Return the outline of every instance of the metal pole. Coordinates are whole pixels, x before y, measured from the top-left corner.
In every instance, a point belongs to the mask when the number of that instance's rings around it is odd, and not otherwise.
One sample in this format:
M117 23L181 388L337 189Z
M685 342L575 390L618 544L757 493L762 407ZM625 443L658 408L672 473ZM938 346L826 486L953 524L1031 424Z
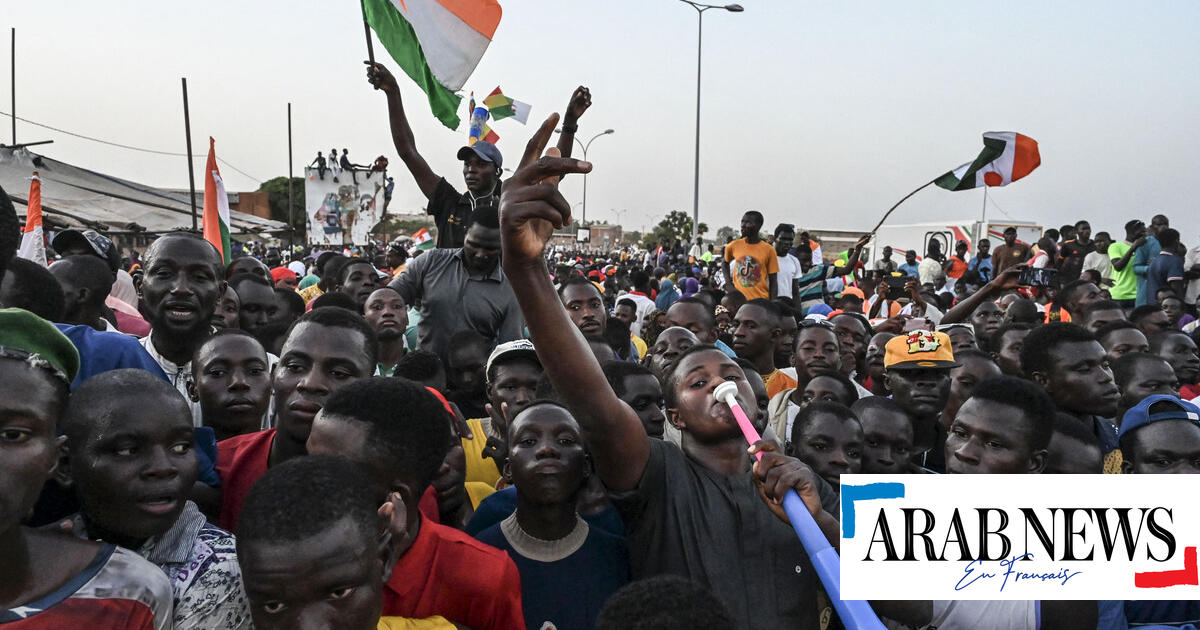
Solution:
M11 27L11 32L11 110L12 126L12 143L15 148L17 143L16 130L16 109L15 86L15 27Z
M581 226L586 227L587 194L587 173L584 173L583 177L582 208L582 213ZM583 154L583 160L587 161L587 151L585 147Z
M183 98L187 154L190 196L190 200L192 219L192 231L198 230L198 214L196 202L196 191L194 177L194 170L190 129L190 116L189 111L186 78L181 78Z
M295 234L294 219L293 190L293 157L292 134L291 109L290 101L287 105L288 148L288 210L287 214L289 230L289 259L294 253Z
M987 204L988 186L984 185L983 207L981 213L981 223L986 223L986 210ZM986 224L984 228L986 229Z
M696 119L695 142L694 171L694 197L692 243L697 238L699 221L698 217L699 203L698 193L699 189L700 135L700 109L701 79L702 23L703 9L698 9L697 69L696 96Z

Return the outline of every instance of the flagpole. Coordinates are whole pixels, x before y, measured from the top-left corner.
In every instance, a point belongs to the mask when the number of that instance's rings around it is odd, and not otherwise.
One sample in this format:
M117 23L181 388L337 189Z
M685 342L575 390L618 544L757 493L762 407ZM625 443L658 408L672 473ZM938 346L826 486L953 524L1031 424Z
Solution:
M196 193L194 177L194 169L192 153L192 146L190 130L190 120L186 78L181 78L183 99L187 155L189 176L190 201L192 220L192 231L198 231L198 217L196 201Z
M16 109L15 86L15 27L11 27L11 66L10 70L11 84L11 105L12 145L15 147L17 143L16 134Z
M371 64L375 63L373 52L373 43L372 43L370 27L365 14L365 0L360 0L360 9L362 13L368 53L368 59Z
M880 228L890 215L898 206L921 190L935 183L936 179L924 184L906 195L897 202L885 213L876 226L872 229L870 233L873 234Z
M984 186L983 206L981 212L981 216L980 223L986 223L986 214L987 200L988 190L989 186Z
M288 209L287 214L289 231L289 259L295 252L294 248L295 240L294 214L293 197L293 157L292 134L291 109L290 101L287 105L288 150Z

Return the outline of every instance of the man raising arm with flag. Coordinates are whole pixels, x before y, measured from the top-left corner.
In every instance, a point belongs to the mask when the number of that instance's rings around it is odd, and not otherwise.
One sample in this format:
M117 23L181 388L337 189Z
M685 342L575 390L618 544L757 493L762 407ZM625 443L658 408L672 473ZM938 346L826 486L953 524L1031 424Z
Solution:
M468 192L461 194L443 177L435 173L417 149L411 127L408 121L396 80L382 64L366 62L369 83L387 95L390 125L393 142L399 156L405 163L422 193L429 201L426 212L433 216L438 229L437 246L441 248L453 248L462 247L471 212L478 206L498 205L503 157L493 143L481 141L458 149L457 158L463 161L463 176ZM558 146L564 157L571 154L578 119L591 104L589 90L581 86L575 90L567 109Z

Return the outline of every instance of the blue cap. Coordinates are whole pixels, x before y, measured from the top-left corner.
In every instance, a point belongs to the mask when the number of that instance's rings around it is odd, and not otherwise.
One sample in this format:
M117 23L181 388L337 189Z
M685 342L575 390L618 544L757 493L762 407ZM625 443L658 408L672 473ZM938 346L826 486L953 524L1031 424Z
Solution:
M457 154L457 159L464 160L472 153L481 159L488 162L494 163L498 168L502 167L502 157L500 152L494 144L480 140L471 145L460 148Z
M1200 407L1190 402L1182 400L1173 396L1160 394L1146 397L1133 407L1127 411L1123 417L1119 431L1119 438L1145 425L1164 420L1185 420L1200 425ZM1160 405L1154 414L1150 413L1150 407Z
M822 303L818 303L808 309L805 315L820 315L827 316L834 310L829 305Z

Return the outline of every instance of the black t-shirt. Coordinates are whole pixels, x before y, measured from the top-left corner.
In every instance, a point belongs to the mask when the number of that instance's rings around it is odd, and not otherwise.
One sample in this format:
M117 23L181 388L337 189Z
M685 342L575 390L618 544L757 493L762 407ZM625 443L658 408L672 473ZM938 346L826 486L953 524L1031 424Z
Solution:
M739 629L764 628L819 629L817 593L820 585L817 574L792 528L778 519L762 501L750 472L729 476L712 471L689 459L678 446L658 440L650 440L650 456L637 489L612 496L626 526L632 580L663 574L681 575L712 590L731 612Z
M472 212L475 208L499 203L500 187L498 182L492 195L475 199L468 193L460 193L442 177L438 182L427 206L427 214L433 215L438 232L436 243L437 248L458 248L463 246L466 230Z
M1075 239L1062 244L1060 248L1060 259L1059 280L1064 284L1078 279L1081 274L1084 257L1095 250L1094 240L1082 245Z

